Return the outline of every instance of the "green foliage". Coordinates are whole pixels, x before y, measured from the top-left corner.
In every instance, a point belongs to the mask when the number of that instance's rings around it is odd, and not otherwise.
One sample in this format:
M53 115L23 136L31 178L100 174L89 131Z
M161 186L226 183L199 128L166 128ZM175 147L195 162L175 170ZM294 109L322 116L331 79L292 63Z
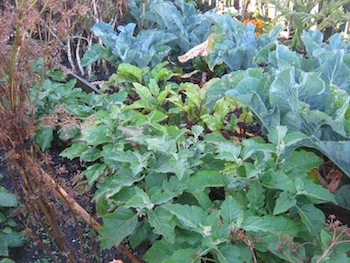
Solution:
M60 154L70 159L78 158L88 166L84 173L91 188L96 187L94 198L99 215L103 218L103 226L100 231L102 248L109 248L120 243L126 236L134 248L144 242L151 242L151 247L143 258L148 262L197 262L211 258L218 262L230 262L233 258L240 262L251 261L254 256L261 260L273 258L277 262L303 262L311 255L322 255L323 249L317 244L322 244L321 230L327 233L324 215L314 204L336 202L335 197L326 189L315 183L307 174L324 162L314 153L304 150L295 150L299 144L308 137L304 133L290 130L285 126L277 125L269 130L267 143L261 138L245 139L240 145L222 137L225 115L240 106L234 100L222 98L211 104L214 111L204 108L207 91L192 83L175 84L169 81L172 74L169 70L163 79L154 77L165 71L164 64L153 69L147 68L140 69L128 64L121 64L116 74L109 80L118 84L119 90L114 96L120 98L98 109L82 123L80 137ZM253 69L240 76L262 76L261 69ZM111 101L113 95L95 95ZM122 103L129 97L136 98L130 103ZM221 125L211 125L210 117L219 119L213 122Z
M281 27L276 27L267 34L262 34L259 38L255 34L255 27L250 23L246 26L236 19L228 15L224 15L210 14L214 25L212 29L213 36L212 51L209 56L208 63L209 68L213 70L215 66L219 65L223 63L229 68L229 71L234 71L257 66L256 61L253 60L253 57L260 53L266 54L275 46L277 37L281 30Z
M19 228L17 222L11 218L8 217L13 210L19 206L16 195L9 192L4 188L0 186L0 256L5 257L9 256L9 248L20 247L25 245L25 239L21 235L17 228ZM2 259L3 262L13 262L8 259Z
M324 154L350 177L350 167L346 154L349 149L349 121L347 115L350 100L349 93L348 74L350 67L348 56L348 46L343 43L343 39L337 34L331 37L328 44L322 45L322 33L316 32L305 32L302 37L307 51L307 58L289 50L286 46L278 45L275 51L270 53L267 57L257 55L256 60L264 60L268 66L263 69L256 69L232 73L222 77L220 81L213 83L207 93L207 105L210 109L214 101L225 95L236 100L249 107L260 120L265 128L270 131L279 125L286 125L290 131L300 131L304 136L297 146L305 146L315 148Z
M293 32L291 47L294 50L304 50L303 42L301 39L302 32L314 27L328 35L327 38L337 32L339 32L345 27L345 23L348 21L349 15L349 7L350 1L348 0L335 1L323 0L315 2L311 0L300 1L294 0L283 1L279 0L269 0L265 1L274 5L279 14L275 17L273 22L283 19L290 23L288 25ZM292 4L294 8L290 8Z

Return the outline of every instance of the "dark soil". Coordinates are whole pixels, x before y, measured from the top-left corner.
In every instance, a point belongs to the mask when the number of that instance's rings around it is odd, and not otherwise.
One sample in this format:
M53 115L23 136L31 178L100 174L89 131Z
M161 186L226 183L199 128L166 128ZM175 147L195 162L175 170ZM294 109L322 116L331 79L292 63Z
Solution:
M89 263L100 262L104 262L108 263L114 259L121 260L125 263L131 262L119 251L115 248L108 250L100 251L98 235L83 222L77 222L67 217L67 221L63 224L62 228L69 242L71 247L73 247L79 262ZM51 163L50 166L56 179L63 188L85 209L94 216L94 205L91 200L93 194L88 191L84 191L84 180L78 180L79 175L82 168L78 160L70 161L59 156L62 149L58 148L53 148L48 155ZM23 247L15 248L11 248L9 258L18 263L49 262L53 262L41 246L31 236L27 236L27 244ZM5 187L8 191L16 193L4 162L4 154L0 151L0 186ZM39 237L47 246L51 252L59 257L61 262L66 262L65 257L61 256L58 250L43 231L35 230ZM17 213L20 215L13 219L22 226L23 233L28 232L27 228L25 232L26 221L24 213ZM145 249L141 247L133 252L138 258L142 258ZM65 213L64 208L58 203L57 205L62 207L62 213ZM25 211L22 207L20 211ZM78 194L80 192L84 193Z

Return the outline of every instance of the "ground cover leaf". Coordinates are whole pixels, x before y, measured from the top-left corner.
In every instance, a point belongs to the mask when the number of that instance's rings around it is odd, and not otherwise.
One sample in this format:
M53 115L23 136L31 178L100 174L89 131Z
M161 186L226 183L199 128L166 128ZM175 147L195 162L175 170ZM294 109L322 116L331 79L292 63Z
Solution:
M190 192L200 192L204 191L205 188L212 187L225 187L228 183L228 181L226 177L222 175L219 171L214 171L202 170L204 171L199 171L195 174L191 176L188 182L188 187L187 191Z
M297 211L304 225L307 229L310 234L314 237L319 237L319 234L324 227L325 225L325 217L322 211L314 206L313 204L305 204L301 206L295 206L297 207Z
M276 200L276 203L273 211L273 215L277 215L285 212L296 205L297 201L295 198L295 195L292 194L287 192L281 192Z
M158 234L164 237L168 242L173 243L175 240L175 233L174 229L175 229L176 224L173 219L172 221L173 216L170 212L162 207L158 207L153 210L149 210L147 213L148 219L149 224L154 228L154 233Z
M17 207L18 204L16 195L12 194L14 193L5 192L1 191L0 194L0 207Z
M126 237L132 234L136 228L138 221L138 215L130 209L123 207L119 207L112 213L108 214L103 217L103 225L99 232L101 236L101 249L108 249L115 245L117 245Z
M193 206L176 204L167 204L163 206L163 207L176 217L181 223L181 226L185 228L196 232L202 234L202 230L200 226L200 225L204 223L205 220L208 215L203 209L197 206Z
M232 223L237 224L239 224L238 220L240 219L241 221L243 218L243 211L239 203L231 196L227 196L223 202L222 203L220 208L221 208L221 215L225 224L229 224L231 225Z

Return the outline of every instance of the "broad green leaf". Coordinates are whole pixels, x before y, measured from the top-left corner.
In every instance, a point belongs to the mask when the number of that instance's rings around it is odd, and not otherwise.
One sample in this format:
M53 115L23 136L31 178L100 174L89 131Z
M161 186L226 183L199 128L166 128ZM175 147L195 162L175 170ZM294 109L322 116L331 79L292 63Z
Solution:
M49 149L54 138L53 133L53 129L48 127L44 127L36 131L35 137L35 141L42 151L45 151Z
M284 139L286 148L287 147L292 146L303 140L308 138L308 136L303 133L299 132L291 132L287 134Z
M82 129L82 138L87 144L95 146L110 142L111 141L109 137L108 138L109 129L107 125L101 125L96 127L92 126L87 126Z
M325 217L322 211L314 206L313 204L307 204L300 206L296 206L297 210L298 213L303 223L306 227L308 231L313 237L318 238L321 231L325 226Z
M75 158L80 157L82 153L88 150L88 145L84 142L76 142L71 145L71 146L64 149L60 154L60 156L67 158L71 160Z
M5 239L8 247L11 248L17 247L21 247L25 245L26 241L21 235L20 233L11 229L9 233L0 233L0 236Z
M140 84L141 83L134 82L133 85L137 94L139 95L140 99L146 101L153 97L150 91L147 87Z
M91 185L100 177L104 175L105 170L107 166L103 163L95 163L88 167L82 174L84 174L88 181L88 184Z
M174 252L177 248L177 244L170 243L165 240L156 240L152 245L147 251L143 258L146 262L164 262L164 260L170 257Z
M315 154L315 153L303 150L299 150L301 151L295 151L280 165L280 169L286 173L286 174L291 173L307 173L313 169L319 167L323 162L322 158L321 158Z
M328 232L323 229L321 229L320 236L321 238L322 248L324 251L329 247L332 242L332 235Z
M1 263L16 263L16 262L8 258L3 258L5 259L1 259L0 262Z
M135 183L143 179L143 177L139 176L133 176L132 171L127 169L125 170L121 170L117 175L115 174L110 175L103 180L102 182L97 185L97 189L93 198L93 200L95 200L101 197L106 198L108 198L107 199L112 197L116 194L124 187L129 187L133 185Z
M293 194L286 192L281 192L276 200L276 203L273 211L273 215L277 215L285 212L291 208L296 205L297 201L295 198L295 194Z
M205 190L201 192L190 192L196 199L197 200L199 205L204 209L207 210L214 207L213 201L210 198L208 192L209 194L209 190L205 191Z
M173 173L181 180L184 176L189 166L188 159L192 157L194 155L189 151L183 150L176 154L172 154L174 155L169 159L169 164L171 168Z
M233 162L240 162L239 155L241 151L241 146L235 144L233 143L227 142L225 143L219 143L217 147L219 153L215 158L222 160Z
M203 209L197 206L193 206L176 204L167 204L163 206L163 207L176 217L182 223L182 227L186 228L184 229L192 230L198 233L202 234L202 230L200 226L200 225L204 223L205 220L208 215Z
M194 125L192 128L192 132L195 138L196 139L203 133L204 129L202 126L198 125Z
M17 199L15 194L10 193L6 192L0 192L0 207L17 207L18 205Z
M244 219L242 224L244 230L248 231L259 232L257 231L267 232L278 235L279 233L283 233L291 237L295 237L299 230L299 225L295 222L289 219L282 216L276 216L266 215L261 217L255 216L251 216Z
M100 150L97 148L88 148L87 150L82 153L81 154L81 159L86 162L93 162L97 160L97 159L101 157L101 150Z
M247 246L242 246L230 244L226 244L218 249L217 253L216 253L219 263L224 263L243 262L251 262L251 254Z
M126 63L121 63L118 67L117 74L112 75L110 78L110 80L114 80L114 78L118 77L118 81L117 83L125 82L129 82L129 83L137 81L141 83L142 81L142 69L133 65Z
M113 246L117 246L124 238L132 234L136 228L138 221L138 215L130 209L122 207L118 207L113 213L105 215L103 218L103 225L99 232L101 236L101 249L108 249Z
M181 179L175 176L171 176L168 181L164 181L162 185L162 189L163 188L165 192L178 196L182 194L184 191L184 190L188 188L188 184L189 178L187 177L185 177Z
M228 182L227 178L218 171L211 171L203 170L205 171L200 171L190 177L190 179L188 183L188 187L187 191L190 192L200 192L204 191L205 188L212 187L225 187L228 183Z
M288 128L285 126L277 126L269 132L267 136L268 136L269 141L276 145L277 146L281 145L283 143L285 146L285 138L288 132Z
M271 189L278 189L290 192L295 192L295 188L293 180L292 180L284 173L280 171L276 171L271 169L271 170L266 171L261 177L260 181L261 185Z
M146 138L146 142L148 146L148 150L152 150L161 152L167 154L176 153L177 151L176 140L167 138L164 136L162 137L155 137L147 139Z
M329 202L336 203L335 197L334 194L330 193L329 190L324 188L320 185L311 182L304 185L304 190L301 192L296 194L303 194L307 196L316 201L321 202Z
M343 60L344 56L344 50L338 50L333 53L331 58L330 58L324 63L320 66L319 70L322 74L321 73L321 78L327 83L336 85L342 89L344 89L348 90L347 76L349 76L350 75L350 71L349 67L345 64Z
M338 205L347 209L350 210L350 185L348 184L347 184L340 187L335 194L335 197Z
M0 235L0 256L7 256L9 255L8 246L6 241L5 238L2 237L2 235Z
M144 209L151 210L154 208L154 204L151 201L148 195L143 190L138 187L135 187L135 196L133 196L130 200L126 202L124 206L128 208Z
M174 230L176 225L174 220L172 220L173 216L170 212L162 207L158 207L153 210L149 210L147 213L148 219L149 224L154 228L153 232L162 236L169 242L172 243L175 241L175 232Z
M256 152L270 153L274 153L276 150L274 145L270 143L260 143L256 141L253 139L247 139L242 142L243 146L244 146L241 153L241 156L243 160L246 160L252 157L252 155L258 153Z
M150 79L149 82L148 87L151 93L154 97L157 97L158 96L160 92L160 88L155 79Z
M250 185L249 188L247 195L247 198L249 202L248 208L255 210L258 210L264 206L265 202L265 192L259 182L256 181Z
M155 187L149 191L149 195L152 202L153 203L156 205L167 203L178 195L171 193L163 191L163 190L156 186L157 187Z
M179 249L174 252L170 257L162 261L162 263L200 263L201 261L201 257L197 254L197 250L192 248L189 248L185 249Z
M225 198L225 199L222 203L220 209L221 207L221 215L225 224L230 224L235 223L233 224L238 224L241 223L237 221L244 219L243 218L243 211L240 205L232 196L229 196Z
M134 233L128 237L128 240L132 247L135 248L139 245L144 242L148 242L151 234L152 232L152 230L148 222L146 221L141 221L139 223L134 231Z
M81 65L84 67L85 67L92 64L98 60L102 59L104 54L105 54L106 50L102 45L98 44L94 44L89 50L85 52L83 57L81 61Z
M168 117L169 116L157 110L155 110L151 112L148 115L148 120L151 122L159 123L160 122L167 119Z

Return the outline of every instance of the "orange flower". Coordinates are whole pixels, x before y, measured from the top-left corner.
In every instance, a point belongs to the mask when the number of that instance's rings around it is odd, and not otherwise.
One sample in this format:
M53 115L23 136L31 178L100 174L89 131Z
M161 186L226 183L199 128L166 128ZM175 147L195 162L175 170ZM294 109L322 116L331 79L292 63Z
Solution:
M244 26L245 25L249 25L247 24L251 23L255 26L257 33L256 31L256 36L259 37L260 37L260 33L264 31L263 26L261 21L256 19L247 19L243 21Z

